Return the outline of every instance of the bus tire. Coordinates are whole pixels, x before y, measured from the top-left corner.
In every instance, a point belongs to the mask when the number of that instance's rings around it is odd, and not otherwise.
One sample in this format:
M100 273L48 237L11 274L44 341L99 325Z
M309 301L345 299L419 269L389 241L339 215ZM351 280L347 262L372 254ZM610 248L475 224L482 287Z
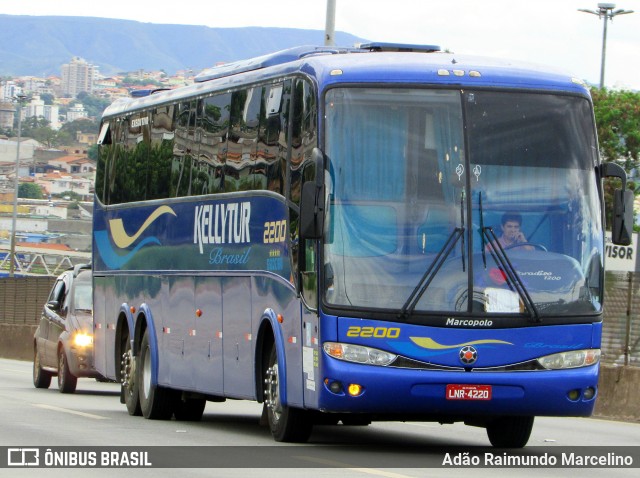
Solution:
M139 398L139 389L137 375L137 358L133 355L129 338L127 336L125 350L122 355L121 364L121 395L128 411L129 415L134 416L142 416Z
M35 388L42 388L47 389L50 385L52 377L52 373L48 371L42 369L39 352L36 344L34 347L33 374L33 381Z
M64 348L60 346L58 353L58 377L57 375L58 388L61 393L74 393L77 385L77 377L72 374L69 368L68 362Z
M494 420L488 424L486 429L489 440L494 447L501 448L523 448L527 443L531 433L534 421L534 416L529 417L501 417Z
M206 404L206 400L203 398L192 398L184 400L179 399L175 401L174 415L177 421L201 421Z
M308 413L304 410L283 405L280 399L279 386L280 388L278 368L276 345L273 344L269 358L268 365L263 374L264 385L265 405L267 412L267 418L270 430L274 439L279 442L307 442L312 431L313 425Z
M173 414L174 402L174 395L171 390L157 385L152 385L152 374L151 351L149 341L149 332L146 330L143 337L138 358L136 374L137 378L140 404L142 414L145 418L150 419L166 420L171 418Z

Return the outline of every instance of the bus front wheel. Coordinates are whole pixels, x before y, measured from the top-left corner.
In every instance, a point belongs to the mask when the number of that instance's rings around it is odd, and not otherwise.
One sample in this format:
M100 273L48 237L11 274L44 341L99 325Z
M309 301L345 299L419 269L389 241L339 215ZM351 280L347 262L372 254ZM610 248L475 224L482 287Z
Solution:
M527 443L531 433L534 421L534 417L501 417L490 422L487 426L487 434L492 446L499 448L523 448Z
M280 394L280 384L276 346L273 344L270 355L267 369L263 372L264 383L265 405L267 412L267 418L271 433L275 440L279 442L306 442L312 431L312 422L306 411L288 406L282 404Z

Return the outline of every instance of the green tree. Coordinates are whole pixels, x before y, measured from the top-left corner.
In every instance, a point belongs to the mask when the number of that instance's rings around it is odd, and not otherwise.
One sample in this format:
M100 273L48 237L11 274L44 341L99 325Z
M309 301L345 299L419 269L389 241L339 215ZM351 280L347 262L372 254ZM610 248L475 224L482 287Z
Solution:
M112 102L109 100L101 97L90 95L86 92L82 92L77 95L77 98L82 104L86 110L89 117L97 120L101 117L103 112L106 108Z
M88 158L97 162L99 158L99 147L97 144L93 144L88 148L87 153Z
M627 171L637 168L640 157L640 92L618 91L594 88L591 92L593 100L601 155L604 161L624 161L624 166Z
M43 100L46 106L47 105L53 105L54 103L55 97L53 94L49 93L41 93L40 96L41 100Z
M41 187L34 183L20 183L18 189L18 197L20 198L39 199L43 199L43 195Z
M60 131L67 132L75 140L77 130L83 133L97 133L99 130L99 120L84 118L82 118L63 124Z
M591 92L593 100L598 135L600 155L603 161L619 161L629 174L633 169L638 169L640 157L640 93L627 91L617 91L593 88ZM605 203L612 205L613 190L620 187L620 180L608 179L604 185ZM640 194L640 184L628 180L627 187L634 190L635 194ZM606 208L606 222L608 229L611 224L611 207Z

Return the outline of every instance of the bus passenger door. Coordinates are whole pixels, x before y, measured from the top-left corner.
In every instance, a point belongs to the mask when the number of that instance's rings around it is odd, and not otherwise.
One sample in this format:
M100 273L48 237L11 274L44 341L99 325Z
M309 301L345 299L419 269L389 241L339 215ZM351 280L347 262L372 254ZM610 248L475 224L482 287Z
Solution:
M226 277L222 279L223 308L223 343L224 377L224 390L225 396L244 398L254 398L253 353L253 338L251 332L252 305L251 294L251 277Z
M195 277L195 325L192 339L193 343L193 350L195 382L197 390L208 393L222 396L224 392L223 379L222 290L221 279L217 277Z

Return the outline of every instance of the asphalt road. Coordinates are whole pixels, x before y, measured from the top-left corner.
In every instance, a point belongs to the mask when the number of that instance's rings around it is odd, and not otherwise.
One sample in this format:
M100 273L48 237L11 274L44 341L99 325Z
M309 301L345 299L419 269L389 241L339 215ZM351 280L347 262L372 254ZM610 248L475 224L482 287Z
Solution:
M128 416L125 406L119 403L119 385L80 378L75 394L65 395L58 392L55 377L49 390L41 390L33 388L30 362L0 359L0 454L0 477L29 476L45 477L142 476L156 477L225 476L241 477L298 476L356 477L379 476L394 478L440 476L462 473L467 476L565 476L576 473L586 476L637 476L640 463L640 424L583 418L537 418L529 443L519 460L562 460L572 453L577 457L611 453L620 460L631 458L635 467L600 468L596 466L578 470L545 466L504 468L495 466L497 461L512 456L491 448L484 429L461 425L441 425L433 423L375 423L367 427L321 426L315 428L308 445L279 444L273 441L267 428L259 425L261 405L251 402L229 400L224 403L207 403L202 422L157 421ZM135 461L155 463L152 468L119 469L72 466L82 460L100 462L102 453L113 453L112 460L131 466ZM27 469L6 465L19 462L16 449L26 450L25 463L32 459L33 448L38 450L40 460L51 459L70 466L63 468ZM450 462L477 457L475 466L451 469Z

